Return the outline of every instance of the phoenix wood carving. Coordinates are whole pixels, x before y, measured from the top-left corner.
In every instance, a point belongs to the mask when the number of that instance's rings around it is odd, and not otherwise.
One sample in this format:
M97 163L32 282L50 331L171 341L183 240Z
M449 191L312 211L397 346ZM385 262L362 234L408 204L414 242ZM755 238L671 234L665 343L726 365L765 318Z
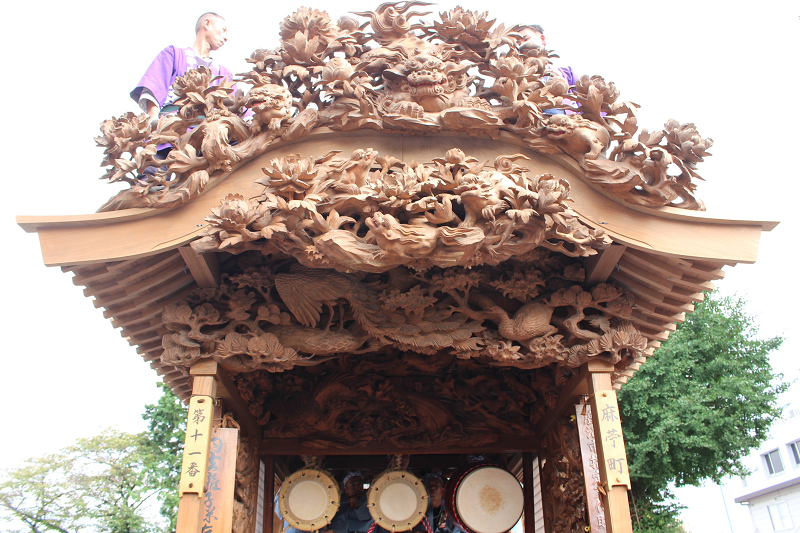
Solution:
M495 266L416 270L400 266L383 273L350 274L328 269L310 269L283 254L267 258L252 250L240 256L238 270L225 276L219 289L197 289L185 301L165 307L162 317L168 332L163 337L162 363L185 369L201 358L211 358L232 372L268 371L281 372L299 366L311 366L344 354L362 354L366 357L388 351L474 360L488 366L507 366L530 369L554 366L570 370L597 356L624 368L645 351L648 342L628 320L633 306L630 294L610 284L602 284L586 291L579 285L585 275L581 266L566 256L539 248Z
M409 11L424 2L396 2L381 4L376 11L356 14L369 20L363 24L348 16L333 22L326 12L304 7L284 19L280 27L280 47L275 50L256 50L248 60L254 69L214 86L212 73L201 66L174 82L179 111L150 124L146 115L127 114L104 121L96 144L104 148L105 179L131 184L101 207L101 211L140 207L172 208L201 195L213 174L226 172L282 142L296 140L322 127L340 131L372 129L401 134L418 134L446 130L496 138L501 130L517 135L532 149L545 153L567 153L581 165L587 180L626 201L642 205L704 209L695 195L696 165L706 156L713 141L701 137L693 125L670 120L661 131L637 131L636 104L620 101L617 87L600 76L583 75L572 88L552 64L553 52L523 42L516 26L497 25L484 14L459 8L440 13L440 20L430 23L410 21L428 14ZM157 146L167 144L173 148L165 160L157 158ZM452 237L428 234L429 241ZM451 238L471 240L469 234ZM555 111L574 113L551 115Z

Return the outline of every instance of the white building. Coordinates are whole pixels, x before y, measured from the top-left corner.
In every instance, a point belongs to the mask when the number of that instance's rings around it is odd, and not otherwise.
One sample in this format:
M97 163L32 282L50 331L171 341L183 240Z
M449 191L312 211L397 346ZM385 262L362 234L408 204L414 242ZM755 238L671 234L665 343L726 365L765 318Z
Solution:
M742 488L736 491L734 502L748 506L753 524L754 533L786 532L791 533L800 532L800 409L787 408L784 412L784 417L773 425L770 439L764 442L757 452L750 454L743 462L753 472L742 480Z

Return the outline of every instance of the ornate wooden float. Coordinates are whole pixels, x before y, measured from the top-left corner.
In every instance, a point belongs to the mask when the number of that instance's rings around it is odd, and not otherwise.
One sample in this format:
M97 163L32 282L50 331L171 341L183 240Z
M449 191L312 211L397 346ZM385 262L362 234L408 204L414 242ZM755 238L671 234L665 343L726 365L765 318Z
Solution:
M550 63L551 52L523 40L517 27L495 26L485 15L456 8L431 25L410 23L412 3L382 4L363 24L345 16L335 23L323 12L303 7L283 21L279 50L256 50L250 59L254 70L216 85L206 69L191 71L175 83L180 111L155 123L131 113L104 122L98 143L105 148L106 178L131 184L92 215L17 218L22 228L39 234L45 264L63 268L182 400L208 399L219 415L230 411L239 429L236 492L231 494L233 531L272 530L273 491L294 471L301 471L300 454L318 458L333 475L357 466L379 474L385 455L410 454L417 473L459 468L462 454L487 453L524 479L526 527L533 532L538 512L548 533L589 524L593 531L630 531L625 458L599 444L592 459L578 446L616 428L591 412L616 407L615 391L628 380L723 275L723 266L755 262L760 234L775 227L775 222L721 219L708 214L694 192L698 166L711 144L690 125L670 121L658 132L638 131L633 103L619 101L616 87L599 76L583 76L571 86ZM198 531L204 519L200 509L210 493L207 483L182 481L179 531ZM173 145L166 160L154 159L157 144ZM539 501L533 492L542 466Z

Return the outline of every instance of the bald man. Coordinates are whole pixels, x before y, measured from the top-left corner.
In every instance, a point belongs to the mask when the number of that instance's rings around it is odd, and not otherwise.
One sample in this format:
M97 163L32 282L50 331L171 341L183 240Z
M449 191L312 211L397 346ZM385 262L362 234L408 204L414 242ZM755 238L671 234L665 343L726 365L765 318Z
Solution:
M222 47L228 39L225 19L218 14L209 12L199 16L195 26L196 37L192 46L183 48L170 46L161 51L153 61L134 90L129 94L152 119L157 119L160 112L175 111L170 108L175 99L172 86L177 77L182 76L189 70L204 66L210 69L215 76L232 77L232 72L218 64L210 57L210 53Z
M519 27L518 32L521 36L521 40L518 43L519 50L524 53L526 49L533 49L544 48L546 45L546 38L544 34L544 29L539 25L525 25ZM552 64L558 74L565 79L570 86L574 86L577 82L578 78L570 66L559 66ZM544 114L570 114L570 111L559 109L548 109L543 111ZM572 100L564 99L561 103L574 107L579 107L577 103Z

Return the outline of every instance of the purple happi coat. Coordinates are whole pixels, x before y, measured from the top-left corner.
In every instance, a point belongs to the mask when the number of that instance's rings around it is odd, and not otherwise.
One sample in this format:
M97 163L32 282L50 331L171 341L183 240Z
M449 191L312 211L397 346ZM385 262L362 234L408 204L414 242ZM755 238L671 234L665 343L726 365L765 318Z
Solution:
M164 106L170 93L170 89L176 78L183 75L191 68L196 68L197 62L194 56L194 51L191 47L183 48L178 48L174 46L169 46L160 52L153 61L139 82L137 86L130 94L131 98L138 103L144 89L148 89L158 101L160 107ZM232 73L226 68L212 61L210 67L215 76L220 75L232 78Z

